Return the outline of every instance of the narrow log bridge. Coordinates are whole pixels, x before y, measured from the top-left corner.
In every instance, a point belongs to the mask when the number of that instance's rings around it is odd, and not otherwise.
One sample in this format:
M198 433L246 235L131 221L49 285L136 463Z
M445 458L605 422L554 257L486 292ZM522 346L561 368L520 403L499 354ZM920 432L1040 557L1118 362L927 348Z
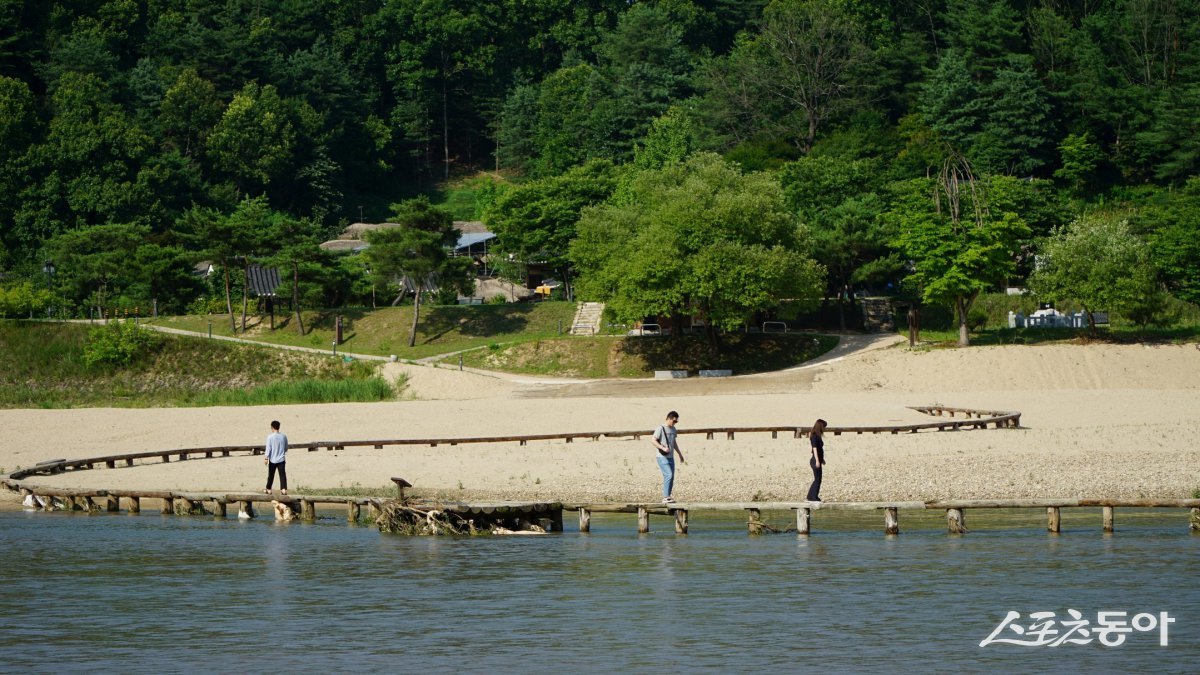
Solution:
M344 507L347 521L352 523L364 521L363 506L367 509L365 517L373 523L388 504L397 501L391 498L324 495L269 495L261 493L203 493L176 491L85 489L60 488L14 483L5 479L3 487L45 500L47 510L99 512L119 512L123 509L130 514L141 513L144 499L157 501L162 515L209 515L224 517L228 516L230 504L236 506L239 517L257 517L256 507L271 508L280 505L286 508L286 519L315 520L318 505ZM508 502L474 503L411 501L412 505L455 514L484 523L499 523L517 526L522 522L537 524L547 531L563 531L562 504L555 502Z
M665 505L658 503L578 503L544 502L443 503L415 501L410 504L452 513L483 523L538 523L548 532L563 531L563 510L578 512L580 533L590 532L593 513L636 513L638 534L650 532L650 515L670 517L678 534L687 534L691 511L744 511L747 515L747 530L753 535L772 530L762 519L763 511L795 511L795 533L806 536L813 534L814 511L880 511L885 535L900 534L900 510L945 510L949 534L967 534L965 511L980 509L1045 509L1048 533L1061 532L1061 508L1100 508L1103 532L1115 531L1115 508L1189 508L1189 530L1200 535L1200 499L1014 499L1006 500L972 500L861 502L694 502ZM4 479L2 487L44 499L50 508L69 510L140 513L143 499L157 500L163 515L209 515L226 517L230 503L237 506L240 517L256 517L255 506L279 504L286 508L286 519L314 520L318 504L345 507L347 521L354 523L363 521L362 507L367 507L366 519L374 523L393 498L316 495L273 496L260 493L201 493L174 491L72 489L36 486Z
M795 533L806 536L812 534L813 511L876 511L882 514L883 532L888 535L900 534L899 514L901 510L945 510L948 534L967 534L965 511L969 509L1045 509L1047 516L1047 532L1061 533L1061 508L1101 508L1103 532L1113 532L1115 527L1114 509L1119 508L1189 508L1189 530L1200 535L1200 499L1013 499L1009 500L972 500L865 502L702 502L663 504L614 503L564 504L564 509L578 511L580 533L590 532L592 513L637 513L637 533L649 533L650 515L665 516L673 520L675 533L687 535L690 511L744 511L747 515L747 531L753 536L770 530L760 515L765 511L795 511Z
M51 475L68 471L132 467L143 464L231 457L237 455L262 455L265 450L264 445L239 445L146 451L80 459L60 459L48 460L10 474L9 479L18 480L37 475ZM352 447L371 447L375 449L420 445L432 447L487 443L516 442L523 446L532 441L561 441L572 444L576 439L627 438L639 439L652 432L641 430L629 430L479 437L321 441L291 444L290 450L305 449L311 452L322 450L341 450ZM993 428L1019 428L1021 413L935 406L919 406L912 409L931 416L953 418L920 424L855 427L828 427L825 433L837 436L844 434L916 433L926 431L952 431ZM703 435L710 440L721 434L733 441L739 433L770 433L772 438L804 438L812 427L804 426L782 425L778 426L678 429L680 435Z

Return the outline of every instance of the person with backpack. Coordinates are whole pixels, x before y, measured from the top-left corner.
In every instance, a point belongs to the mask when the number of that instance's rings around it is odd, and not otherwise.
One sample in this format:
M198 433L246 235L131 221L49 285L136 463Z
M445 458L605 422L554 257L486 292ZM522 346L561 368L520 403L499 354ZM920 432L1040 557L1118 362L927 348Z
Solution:
M667 504L674 503L675 500L672 495L675 475L674 455L678 455L680 463L686 463L678 445L676 427L680 415L675 411L671 411L667 414L665 422L656 429L652 437L652 442L657 452L657 462L663 475L663 496L662 503Z

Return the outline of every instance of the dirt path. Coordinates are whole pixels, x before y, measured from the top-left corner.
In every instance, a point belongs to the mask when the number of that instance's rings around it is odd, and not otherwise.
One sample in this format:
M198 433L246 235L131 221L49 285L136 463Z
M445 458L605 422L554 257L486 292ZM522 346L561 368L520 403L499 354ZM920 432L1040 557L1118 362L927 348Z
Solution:
M834 364L849 357L892 346L903 341L902 336L886 335L842 335L837 346L825 354L805 364L781 371L717 378L696 378L661 380L645 379L627 380L613 379L567 382L546 381L526 383L514 389L513 396L521 398L559 398L620 396L647 397L701 396L723 394L779 394L810 390L817 375Z
M507 396L532 399L625 396L641 397L700 396L719 394L785 393L811 389L814 378L820 370L853 355L888 347L903 341L902 337L892 334L880 335L843 335L832 350L805 364L781 371L723 378L692 378L681 380L623 379L600 379L594 380L535 376L440 365L436 362L455 352L409 361L386 363L383 374L393 382L402 375L407 378L406 398L421 400L466 400ZM213 336L212 339L272 348L326 355L330 354L330 350L277 344L226 336ZM151 325L144 326L163 333L196 337L209 337L205 333ZM389 357L348 352L338 353L355 359L389 362Z

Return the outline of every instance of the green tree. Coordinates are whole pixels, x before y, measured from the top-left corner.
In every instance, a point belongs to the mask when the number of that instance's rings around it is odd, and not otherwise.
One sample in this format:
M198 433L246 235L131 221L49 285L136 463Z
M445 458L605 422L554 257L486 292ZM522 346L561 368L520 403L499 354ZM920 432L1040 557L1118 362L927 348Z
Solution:
M223 107L212 83L203 79L193 68L186 68L180 72L176 82L168 88L159 107L158 123L165 140L185 156L191 156L202 148L213 126L221 119Z
M198 255L207 257L221 266L227 311L231 322L231 331L237 333L238 326L232 303L231 266L238 265L244 269L248 266L250 256L265 235L267 208L264 198L243 199L232 213L224 214L213 208L196 206L185 213L178 226L182 237ZM246 297L245 275L243 278L243 330L245 325Z
M934 69L921 87L919 110L924 123L945 143L961 152L967 151L983 127L986 116L986 103L980 94L979 85L970 72L965 56L956 50L945 50Z
M1021 17L1007 0L948 0L942 16L945 22L942 37L944 42L964 55L974 74L982 80L990 80L992 72L1002 67L1009 56L1023 49Z
M765 10L761 31L756 35L740 39L728 57L711 62L706 78L717 127L739 141L746 140L764 132L788 140L805 154L811 149L819 133L841 113L863 99L869 87L863 76L872 63L873 57L862 36L862 29L847 10L846 3L835 0L775 0Z
M1127 220L1111 214L1097 214L1083 217L1052 234L1043 244L1037 266L1029 279L1029 288L1040 297L1054 300L1075 299L1081 304L1088 316L1090 333L1095 334L1094 311L1103 310L1131 315L1148 306L1156 305L1160 293L1149 245L1132 233Z
M23 153L33 139L37 126L37 111L34 97L26 82L13 78L0 76L0 164Z
M982 93L987 98L986 117L979 136L972 140L971 153L977 160L979 166L992 173L1007 173L1013 175L1029 175L1047 163L1047 156L1053 145L1054 125L1049 113L1048 95L1033 68L1031 58L1023 56L1011 56L1003 65L996 69L994 77Z
M453 157L451 147L465 148L470 146L451 136L457 134L467 138L478 122L476 105L470 93L476 89L486 87L494 68L497 48L491 32L497 28L485 4L465 2L461 0L400 0L385 4L383 11L390 26L390 45L387 51L387 76L399 105L394 109L393 118L412 140L429 152L435 139L440 135L444 179L449 177Z
M289 269L291 273L291 303L298 333L303 336L305 332L301 310L301 294L300 289L302 273L306 280L319 275L322 270L333 266L333 262L325 251L319 248L321 237L319 224L311 220L293 218L283 214L276 214L272 219L269 239L275 246L267 262Z
M1101 151L1086 132L1082 134L1069 134L1059 143L1060 166L1054 173L1054 177L1066 182L1075 194L1081 196L1086 195L1103 157Z
M652 120L645 136L634 147L633 165L639 169L653 169L680 162L699 149L700 143L700 131L690 111L681 106L673 106L662 115Z
M937 179L917 179L900 184L888 216L894 220L897 233L895 245L910 261L913 268L909 278L918 285L924 302L948 304L952 307L959 327L958 345L969 346L969 312L979 293L997 285L1015 270L1015 257L1021 240L1029 236L1029 228L1017 214L991 209L984 183L975 179L968 165L961 157L949 159Z
M74 303L91 303L99 316L103 316L109 302L120 295L132 280L134 273L134 257L139 247L144 245L149 235L149 227L126 224L107 224L83 227L62 233L46 242L46 255L56 264L55 284L57 289Z
M807 244L803 230L786 208L779 184L769 174L744 174L714 154L697 154L684 162L638 173L612 202L586 209L578 225L579 234L571 246L571 257L580 271L579 290L584 297L607 301L620 320L634 322L649 316L695 315L706 323L711 348L719 349L717 330L732 330L745 325L755 312L773 309L783 298L818 298L823 270L803 252Z
M207 138L207 152L215 167L233 177L242 193L251 192L266 186L283 175L292 164L297 141L296 132L284 103L273 85L259 86L252 82L247 84L233 98Z
M901 266L889 245L892 238L881 216L885 206L877 191L878 162L827 156L809 156L784 166L779 176L788 204L808 228L813 246L813 255L828 271L826 295L839 298L839 323L844 331L846 294L852 285L889 280L898 276Z
M496 169L513 169L519 171L528 171L537 155L537 147L535 138L537 123L539 88L531 84L518 84L508 94L501 109L496 128Z
M510 255L520 262L538 261L547 263L567 286L568 297L573 297L573 289L569 251L581 213L587 207L603 203L616 190L616 170L609 161L598 160L570 170L560 176L541 179L520 185L501 194L484 215L484 219L490 230L497 234L499 257Z
M53 296L47 289L36 286L30 282L26 281L0 286L0 317L17 318L31 317L36 314L44 314L47 307L51 307Z
M180 247L160 244L152 239L137 246L126 260L126 266L122 274L130 298L140 307L152 308L159 312L169 311L182 312L201 290L202 284L194 274L189 255Z
M15 239L29 246L71 226L112 222L145 223L152 199L138 182L138 175L153 146L153 139L114 102L112 89L94 75L70 72L60 78L51 100L51 117L45 142L34 145L22 160L25 176L14 221Z
M400 293L392 304L397 304L411 286L414 296L413 320L408 345L414 347L419 322L421 299L426 286L434 282L443 288L455 288L463 292L470 283L468 258L450 256L448 249L455 244L459 235L448 212L430 205L429 201L422 197L393 205L394 214L391 219L398 227L373 230L366 235L370 246L365 253L378 284L386 285L400 279Z
M264 196L252 198L244 198L225 220L225 229L232 236L229 245L242 268L242 296L241 329L244 333L247 328L248 297L249 287L249 269L251 264L262 261L269 256L268 250L271 232L271 221L274 215L270 209Z
M1136 233L1150 243L1154 266L1160 273L1160 278L1172 295L1191 303L1200 304L1200 177L1192 177L1178 190L1156 194L1150 203L1129 214L1130 224Z
M535 176L555 176L590 159L610 158L608 139L613 137L616 131L603 103L610 95L602 79L591 65L581 64L576 66L561 68L544 79L540 86L535 137L538 155L533 165Z
M614 159L625 159L631 154L633 141L644 136L652 121L667 110L671 103L687 93L688 76L691 68L691 57L683 43L683 30L678 18L671 15L666 4L638 4L631 6L620 15L616 27L604 36L596 49L599 60L599 72L606 81L611 95L606 103L611 111L610 127L616 131L613 152Z
M4 266L6 249L20 247L30 249L37 248L37 242L21 236L10 224L21 207L17 197L26 189L30 176L22 159L35 140L39 125L35 98L26 82L13 78L0 76L0 220L5 226L0 228L0 266Z

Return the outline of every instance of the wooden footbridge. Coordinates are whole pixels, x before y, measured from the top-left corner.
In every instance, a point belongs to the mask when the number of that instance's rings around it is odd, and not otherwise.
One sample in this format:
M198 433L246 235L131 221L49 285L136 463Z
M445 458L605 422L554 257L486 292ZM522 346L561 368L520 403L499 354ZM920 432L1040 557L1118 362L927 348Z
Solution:
M946 513L947 531L952 534L967 534L966 511L985 509L1045 509L1047 532L1060 533L1062 508L1100 508L1102 531L1115 531L1115 508L1165 508L1190 509L1189 529L1200 534L1200 499L1011 499L1007 500L961 500L865 502L683 502L671 504L637 503L495 502L489 503L413 502L424 507L491 519L503 515L539 524L547 531L563 531L563 512L578 512L579 533L590 533L593 513L636 514L636 532L649 533L651 515L669 518L678 534L688 534L691 512L746 512L748 531L752 536L772 530L761 517L767 511L795 511L795 533L806 536L813 533L814 511L873 511L882 515L882 532L892 536L900 533L900 512L940 510ZM92 512L141 512L143 499L157 500L162 515L211 515L226 518L229 505L236 505L240 517L256 517L255 506L282 504L303 520L315 520L318 505L344 508L348 522L361 522L364 515L373 523L389 498L322 495L271 495L259 493L198 493L194 492L57 488L3 480L4 487L46 501L47 507Z
M649 516L653 514L672 517L676 534L687 534L691 511L744 511L747 515L747 529L750 534L761 534L770 528L762 519L763 511L795 511L795 533L809 536L812 532L813 511L873 511L881 513L884 534L899 535L899 514L901 510L945 510L947 531L952 534L965 534L970 531L966 528L965 512L969 509L1046 509L1047 532L1061 533L1061 510L1065 508L1101 508L1103 532L1113 532L1115 527L1114 508L1190 508L1189 527L1193 532L1200 532L1200 499L1012 499L1007 500L963 500L872 502L699 502L664 504L574 504L566 506L579 512L579 532L589 532L592 513L636 513L638 533L649 532Z
M265 451L263 444L155 450L79 459L56 459L39 462L34 466L12 472L8 478L15 482L31 476L56 474L67 471L130 467L151 462L163 463L201 459L226 458L236 455L262 455ZM290 444L290 450L305 449L310 452L321 450L341 450L354 447L370 447L377 449L418 445L432 447L487 443L516 442L523 446L532 441L559 441L572 444L576 439L627 438L639 439L652 432L641 429L629 430L476 437L323 441ZM933 422L903 425L827 427L825 433L837 436L848 434L915 433L929 431L953 431L994 428L1019 428L1021 412L988 411L935 405L910 407L929 416L944 418ZM804 438L812 428L807 426L781 425L777 426L704 428L676 429L679 435L703 435L710 440L721 434L733 441L739 433L769 433L774 440L782 433L793 438Z
M466 515L492 516L501 514L544 524L547 531L563 531L563 511L578 511L580 532L590 532L592 513L637 513L637 532L648 533L650 515L670 517L677 533L686 534L691 511L741 511L747 514L747 531L756 535L772 529L761 519L763 511L795 511L796 533L807 536L812 533L813 511L876 511L882 513L885 534L898 534L900 510L945 510L950 533L966 533L965 510L971 509L1045 508L1048 532L1060 532L1060 513L1063 508L1099 507L1105 532L1114 529L1114 508L1191 508L1190 529L1200 532L1200 499L1036 499L1032 500L984 500L868 502L699 502L667 504L649 503L563 503L559 502L427 503L440 509ZM364 508L372 522L381 512L388 498L332 495L292 495L253 493L206 493L165 490L129 490L62 488L31 484L30 477L101 468L114 469L149 464L263 454L263 445L248 445L155 450L89 458L48 460L10 474L0 485L55 509L139 513L144 499L156 500L161 514L226 516L230 505L236 505L240 517L254 517L256 506L280 504L303 520L315 520L318 506L343 508L350 523L362 521ZM1020 413L932 405L911 408L939 420L920 424L856 427L827 427L826 434L890 434L1020 427ZM559 441L570 443L577 439L635 438L650 434L646 429L505 436L407 439L326 441L293 444L290 449L337 450L353 447L428 446L510 442ZM806 437L811 427L782 425L778 426L678 429L681 435L704 434L708 440L721 433L731 441L739 434L769 433L776 439L781 433L796 438Z

